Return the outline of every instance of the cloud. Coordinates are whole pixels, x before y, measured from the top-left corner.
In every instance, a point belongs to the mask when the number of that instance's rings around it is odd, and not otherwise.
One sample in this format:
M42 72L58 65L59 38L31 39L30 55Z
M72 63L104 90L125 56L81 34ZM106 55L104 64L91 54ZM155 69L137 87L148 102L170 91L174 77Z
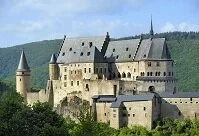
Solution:
M167 32L180 31L184 32L195 31L199 31L199 25L195 24L185 23L187 22L182 22L178 24L175 25L169 22L168 22L161 28L161 32Z
M168 22L161 28L161 32L168 32L175 31L175 27L172 23Z
M140 6L141 6L142 0L117 0L117 2L113 0L100 0L96 1L92 0L18 0L18 2L13 6L12 7L12 12L22 12L28 8L33 10L43 12L43 14L45 14L49 16L55 16L66 15L71 16L81 14L117 14L125 11L128 9L136 8ZM12 0L15 1L17 0Z

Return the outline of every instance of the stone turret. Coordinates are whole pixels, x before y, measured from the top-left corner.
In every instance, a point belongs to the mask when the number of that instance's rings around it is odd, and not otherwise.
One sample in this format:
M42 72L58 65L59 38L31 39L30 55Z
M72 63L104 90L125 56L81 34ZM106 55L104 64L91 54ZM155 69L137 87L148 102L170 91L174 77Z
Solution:
M24 51L22 49L22 51L18 67L16 71L16 89L19 94L24 97L24 102L27 103L27 92L30 92L31 91L30 82L30 72L31 72L26 59Z
M56 62L56 58L57 59L55 55L56 54L52 54L49 64L49 79L52 80L57 80L58 78L58 66Z

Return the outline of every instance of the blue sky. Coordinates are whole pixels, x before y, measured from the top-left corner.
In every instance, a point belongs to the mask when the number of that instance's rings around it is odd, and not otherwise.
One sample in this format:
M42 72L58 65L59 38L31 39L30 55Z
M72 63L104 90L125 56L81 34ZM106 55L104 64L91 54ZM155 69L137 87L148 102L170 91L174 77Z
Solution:
M199 0L0 0L0 47L6 47L36 41L61 38L65 35L68 37L100 35L105 35L106 32L109 32L111 37L115 38L134 35L149 32L150 24L150 19L151 13L153 17L154 31L155 33L171 31L199 31Z

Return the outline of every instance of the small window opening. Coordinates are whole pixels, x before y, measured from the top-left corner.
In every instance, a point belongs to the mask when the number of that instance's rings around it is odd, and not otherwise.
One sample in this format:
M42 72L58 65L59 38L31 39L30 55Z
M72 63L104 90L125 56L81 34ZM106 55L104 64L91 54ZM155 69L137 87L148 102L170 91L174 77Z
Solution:
M81 52L80 56L83 56L83 52Z
M115 52L115 48L114 47L113 52Z
M119 55L117 55L116 58L117 60L119 57Z
M146 111L146 107L142 108L145 110L143 111Z
M91 43L93 42L89 42L89 47L91 48L93 44Z
M128 48L126 48L126 51L128 51Z
M84 42L82 42L82 46L84 46Z
M72 48L70 48L69 51L72 51Z
M65 52L63 52L62 55L63 57L65 54Z
M131 54L129 54L129 58L131 58Z
M90 52L87 52L87 56L91 55L90 54Z

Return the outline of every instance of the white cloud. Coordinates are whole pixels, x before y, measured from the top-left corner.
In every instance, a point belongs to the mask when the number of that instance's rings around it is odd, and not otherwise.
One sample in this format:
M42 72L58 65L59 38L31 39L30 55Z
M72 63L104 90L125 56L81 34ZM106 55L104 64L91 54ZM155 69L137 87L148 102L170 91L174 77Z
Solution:
M168 22L161 28L161 32L168 32L175 31L175 27L172 23Z
M161 28L161 32L167 32L180 31L184 32L195 31L199 31L199 25L195 24L185 23L187 22L182 22L176 25L173 24L169 22L168 22Z

